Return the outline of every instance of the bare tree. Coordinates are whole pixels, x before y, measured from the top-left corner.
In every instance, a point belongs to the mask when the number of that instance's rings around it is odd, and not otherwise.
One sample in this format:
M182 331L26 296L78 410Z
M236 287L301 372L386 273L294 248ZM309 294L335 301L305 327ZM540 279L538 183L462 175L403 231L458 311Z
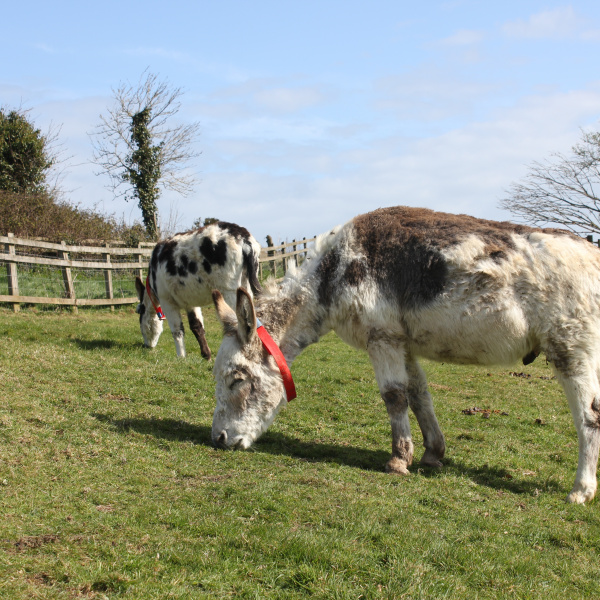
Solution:
M110 178L110 188L117 197L136 198L140 207L145 227L150 237L156 238L158 232L157 203L161 189L171 189L185 196L191 192L196 180L186 169L191 159L196 158L200 153L192 149L199 132L199 123L171 126L167 122L179 112L182 88L171 88L169 84L146 70L135 87L127 82L112 90L116 104L104 115L100 115L100 124L91 135L94 151L94 161L101 169L99 174L108 174Z
M501 200L500 206L508 210L524 222L539 226L558 225L579 234L584 233L600 232L600 133L583 131L581 141L571 148L571 155L554 154L551 159L540 162L534 162L530 167L530 171L521 182L512 184L508 191L510 196Z

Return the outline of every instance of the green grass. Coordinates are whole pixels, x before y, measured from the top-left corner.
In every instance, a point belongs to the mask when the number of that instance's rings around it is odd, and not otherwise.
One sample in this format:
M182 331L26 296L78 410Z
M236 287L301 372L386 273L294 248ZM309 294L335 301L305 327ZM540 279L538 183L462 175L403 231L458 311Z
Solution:
M563 501L574 480L577 456L576 436L564 396L542 357L529 367L479 369L424 363L434 394L437 414L448 443L444 469L419 469L422 439L412 418L417 459L409 477L401 478L382 472L391 447L389 423L367 358L330 335L304 352L292 366L299 395L249 452L216 451L210 444L214 384L210 364L202 360L193 336L187 335L188 359L177 360L168 330L153 351L143 349L134 310L61 312L23 311L16 315L3 308L0 312L0 598L188 599L205 598L333 599L424 598L595 598L600 596L600 506L570 506ZM212 309L205 312L212 351L217 350L221 334ZM462 410L475 407L490 410L469 415Z
M59 268L35 265L18 265L18 275L19 295L26 296L48 298L61 298L65 296L65 287L62 272ZM106 298L106 287L103 270L97 269L72 269L73 284L75 291L75 297L79 299L97 299ZM117 298L138 296L135 290L135 274L130 270L124 270L116 269L112 273L113 296ZM0 273L0 294L9 294L7 271L3 269Z

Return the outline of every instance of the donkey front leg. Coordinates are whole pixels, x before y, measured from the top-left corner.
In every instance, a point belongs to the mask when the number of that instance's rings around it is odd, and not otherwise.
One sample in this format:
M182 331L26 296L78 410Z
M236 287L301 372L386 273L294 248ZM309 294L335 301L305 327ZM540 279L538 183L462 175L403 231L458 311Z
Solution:
M189 311L188 311L187 315L190 328L199 344L201 351L202 357L209 361L211 357L211 351L206 340L202 313L200 308L196 307Z
M380 393L385 403L390 420L392 435L392 456L385 468L386 472L406 475L413 458L413 443L411 437L408 413L408 376L405 368L403 348L396 348L386 344L369 344L368 351L374 370Z
M163 301L162 308L168 322L175 344L176 352L178 357L183 358L186 356L184 341L184 328L179 308L175 308L170 304Z

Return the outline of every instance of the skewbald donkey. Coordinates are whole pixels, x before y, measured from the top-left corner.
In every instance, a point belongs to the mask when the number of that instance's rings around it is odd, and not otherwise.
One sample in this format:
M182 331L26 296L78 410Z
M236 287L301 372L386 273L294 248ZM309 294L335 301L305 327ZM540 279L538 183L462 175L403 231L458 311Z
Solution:
M319 238L313 255L298 269L289 271L281 286L261 293L255 301L244 289L238 289L235 310L218 291L212 294L225 335L215 361L216 401L211 434L215 445L226 448L248 448L270 425L287 400L280 370L257 336L257 318L278 344L289 365L306 348L332 329L347 343L368 353L392 427L392 455L385 468L388 472L407 475L414 453L407 409L413 410L423 435L425 450L420 463L440 467L446 444L435 414L424 373L417 361L418 357L464 364L510 364L520 359L528 363L544 351L565 391L579 439L579 460L575 482L567 500L578 504L593 499L597 488L596 473L600 443L600 249L566 231L536 228L408 207L383 208L357 217Z
M140 327L145 346L152 348L157 344L163 328L162 319L166 317L174 339L177 356L185 357L184 332L181 311L186 311L190 328L199 343L202 356L208 360L212 355L206 340L201 307L210 304L212 289L219 289L229 301L234 302L237 288L241 286L255 293L261 290L258 278L260 245L245 228L226 222L217 222L196 230L178 234L157 244L151 253L146 284L137 276L135 283L140 302L137 309L140 321Z

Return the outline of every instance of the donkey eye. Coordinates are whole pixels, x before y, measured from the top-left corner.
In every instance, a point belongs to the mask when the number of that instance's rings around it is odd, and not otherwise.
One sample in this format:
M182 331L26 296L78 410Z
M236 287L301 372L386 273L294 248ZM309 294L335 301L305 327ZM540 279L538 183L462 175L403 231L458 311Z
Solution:
M230 385L230 389L234 389L237 387L238 387L246 381L245 378L240 377L235 377Z

